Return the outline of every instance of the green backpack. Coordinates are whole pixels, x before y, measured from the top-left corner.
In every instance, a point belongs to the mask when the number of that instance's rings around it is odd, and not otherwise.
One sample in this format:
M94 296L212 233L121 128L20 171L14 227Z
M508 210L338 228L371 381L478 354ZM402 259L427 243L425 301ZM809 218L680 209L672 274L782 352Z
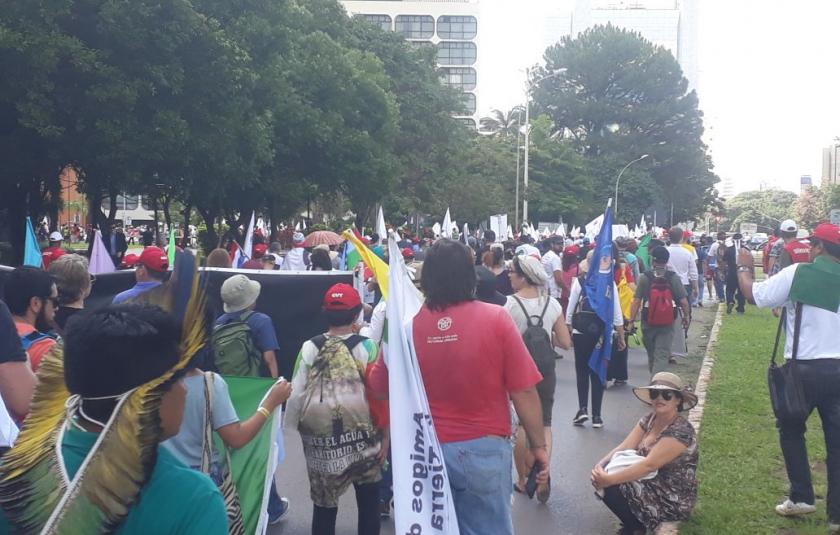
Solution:
M211 341L213 352L213 360L215 368L221 375L242 376L252 376L257 377L266 375L262 373L264 366L262 355L255 345L253 340L252 333L247 321L254 312L248 311L241 315L239 319L222 325L214 326Z

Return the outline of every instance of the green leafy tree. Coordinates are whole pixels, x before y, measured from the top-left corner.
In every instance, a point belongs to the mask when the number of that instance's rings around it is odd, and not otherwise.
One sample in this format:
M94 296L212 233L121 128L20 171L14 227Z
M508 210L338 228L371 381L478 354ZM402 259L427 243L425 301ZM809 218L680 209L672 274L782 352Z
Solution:
M650 154L642 166L654 181L658 195L668 204L673 203L675 220L688 220L702 214L717 196L714 185L717 181L707 149L702 141L703 123L695 91L687 91L687 83L676 60L670 52L643 39L639 34L608 25L593 27L574 38L568 37L545 50L545 67L534 72L534 100L537 110L550 116L561 136L570 140L580 153L590 159L605 158L615 162L628 162L644 154ZM613 194L610 188L596 192L604 201ZM619 205L628 206L624 198L631 190L622 187Z
M794 192L779 190L763 190L761 191L750 191L739 194L725 202L724 213L725 218L720 222L720 228L738 232L741 223L754 223L758 225L760 232L770 232L777 227L782 220L795 217L794 208L798 197Z

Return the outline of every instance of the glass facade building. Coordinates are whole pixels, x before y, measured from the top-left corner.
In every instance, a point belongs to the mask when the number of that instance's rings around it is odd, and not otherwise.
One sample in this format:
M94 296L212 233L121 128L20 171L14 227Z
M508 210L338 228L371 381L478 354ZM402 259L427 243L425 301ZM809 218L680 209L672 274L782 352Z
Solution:
M362 18L381 27L384 31L394 31L415 44L435 46L441 82L464 93L464 111L455 115L463 122L477 128L478 95L480 66L478 0L343 0L342 4L351 16Z

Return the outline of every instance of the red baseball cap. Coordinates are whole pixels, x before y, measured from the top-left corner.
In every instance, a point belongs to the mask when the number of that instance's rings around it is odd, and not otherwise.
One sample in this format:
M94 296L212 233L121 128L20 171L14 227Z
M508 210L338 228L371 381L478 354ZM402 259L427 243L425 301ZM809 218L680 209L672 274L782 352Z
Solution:
M840 245L840 226L829 223L821 223L816 228L812 235L808 238L815 238L820 240L838 245Z
M267 245L263 243L260 243L253 246L253 255L254 259L258 259L265 255L268 249Z
M130 253L125 255L122 261L122 267L134 267L139 259L138 254Z
M329 288L324 297L323 303L323 307L328 310L336 310L341 311L350 310L361 305L360 297L356 289L349 285L344 283L340 283Z
M401 252L404 259L409 259L414 258L414 250L411 248L407 247L401 250Z
M563 250L563 254L566 255L571 256L578 255L580 251L580 248L576 245L569 245Z
M137 260L138 263L155 272L165 272L169 268L167 253L162 249L155 246L149 246L144 249Z

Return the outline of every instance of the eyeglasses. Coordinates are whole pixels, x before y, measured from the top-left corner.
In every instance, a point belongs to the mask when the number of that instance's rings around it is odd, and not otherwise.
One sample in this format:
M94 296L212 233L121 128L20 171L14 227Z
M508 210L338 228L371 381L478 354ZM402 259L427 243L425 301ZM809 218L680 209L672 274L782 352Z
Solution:
M674 397L678 396L678 393L671 390L663 390L651 389L649 392L649 396L651 400L655 400L661 395L664 401L671 401Z
M91 286L95 283L97 279L95 275L91 274L90 277L90 284Z
M47 296L42 298L45 302L47 301L51 302L54 308L58 308L59 306L59 301L58 297Z

